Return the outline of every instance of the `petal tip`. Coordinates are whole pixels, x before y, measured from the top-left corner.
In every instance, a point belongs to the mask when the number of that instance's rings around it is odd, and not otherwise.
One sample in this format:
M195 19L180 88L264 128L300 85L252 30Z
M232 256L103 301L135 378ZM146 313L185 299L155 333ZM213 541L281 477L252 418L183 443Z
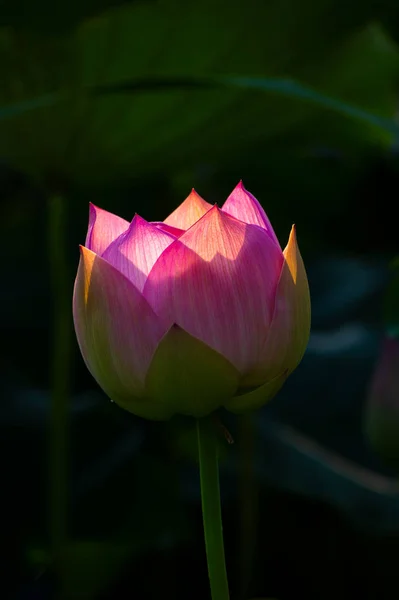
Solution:
M201 219L216 219L217 222L222 223L236 221L235 217L233 217L227 213L223 211L221 207L220 208L217 202L209 210Z
M237 191L240 191L246 194L248 193L245 187L242 179L240 179L238 183L234 188L232 192L233 193Z
M82 244L79 244L79 250L82 257L83 257L91 255L96 255L96 253L89 248Z
M187 196L186 200L191 199L189 200L194 200L197 202L201 202L199 203L205 202L203 198L200 195L195 189L194 187L193 187L190 192L191 193Z
M99 207L92 202L90 200L89 205L89 218L91 219L95 219L96 216L98 211L101 210L100 207Z
M141 217L138 213L135 213L129 225L129 227L126 233L136 226L142 224L144 221L147 225L147 221Z
M94 263L96 259L100 258L95 252L83 245L79 245L80 255L80 262L79 269L81 266L86 273L91 273Z
M287 259L287 253L290 251L297 251L298 249L297 237L296 226L294 223L291 228L288 240L284 253Z
M206 213L210 209L211 205L202 198L193 188L190 193L180 206L167 217L164 221L165 224L184 230L188 229Z

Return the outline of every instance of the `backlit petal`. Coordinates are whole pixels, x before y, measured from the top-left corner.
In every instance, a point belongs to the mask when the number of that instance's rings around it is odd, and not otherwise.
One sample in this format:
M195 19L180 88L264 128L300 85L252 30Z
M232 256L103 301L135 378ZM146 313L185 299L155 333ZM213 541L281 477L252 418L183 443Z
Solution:
M168 233L169 233L175 237L180 237L184 232L184 230L173 227L162 222L150 222L154 225L159 229L160 229Z
M147 279L143 293L157 314L167 321L175 322L190 334L200 339L227 358L243 374L258 362L271 319L276 289L283 262L283 255L264 230L258 227L247 225L227 215L215 206L206 215L165 250L155 264Z
M274 313L268 336L262 354L262 360L254 371L248 374L246 385L252 385L259 384L273 378L286 369L291 373L299 363L304 353L309 339L311 315L311 310L309 288L305 268L297 245L295 227L291 231L288 243L284 251L285 259L277 289Z
M103 254L103 258L109 262L130 279L137 288L142 291L148 274L156 261L165 248L171 244L176 238L170 234L159 229L154 225L144 220L140 216L136 215L132 221L127 231L120 236L107 248Z
M167 333L161 341L156 351L148 372L146 382L146 391L151 399L172 409L177 413L197 417L206 416L221 406L225 400L230 399L236 391L238 383L238 372L228 360L205 344L187 333L175 324Z
M125 408L132 402L136 402L141 399L143 412L145 411L144 384L146 374L156 348L165 331L156 315L142 295L129 280L109 263L85 247L81 247L81 257L74 290L73 311L76 334L82 354L91 373L110 398Z
M164 221L165 224L179 229L186 230L202 217L212 206L199 196L195 190L193 189L189 195L180 206L167 217Z
M246 223L258 225L267 231L271 238L277 245L280 249L280 245L272 226L264 210L256 198L249 192L245 188L241 180L240 182L233 191L222 206L222 210L227 213Z
M107 247L120 235L129 228L129 222L116 215L102 209L90 203L89 214L89 223L85 246L97 254L101 256Z

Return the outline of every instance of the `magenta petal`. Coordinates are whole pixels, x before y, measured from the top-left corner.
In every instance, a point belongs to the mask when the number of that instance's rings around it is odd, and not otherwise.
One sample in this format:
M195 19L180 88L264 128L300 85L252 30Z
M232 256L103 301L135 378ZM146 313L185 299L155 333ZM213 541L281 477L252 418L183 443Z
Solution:
M166 224L162 222L151 222L151 224L156 226L157 228L162 230L172 235L177 238L181 236L184 232L185 230L174 227Z
M81 247L81 258L75 284L73 302L73 312L76 334L82 354L91 373L110 398L125 407L128 403L144 396L144 383L147 371L156 348L166 329L161 324L159 319L142 295L129 280L109 263L85 247Z
M136 286L138 290L142 291L149 272L160 255L176 238L170 234L159 229L154 225L144 220L140 216L136 215L133 220L127 231L117 238L106 250L103 254L103 258L109 262L125 275Z
M85 246L97 254L101 256L107 247L129 227L129 222L116 215L102 209L90 203L89 214L89 223Z
M228 214L248 224L254 224L259 226L266 230L271 238L281 250L281 248L272 226L264 210L256 198L246 190L241 180L223 205L222 210Z
M164 251L149 274L143 292L157 314L167 321L172 321L216 350L231 362L243 374L256 363L265 340L272 313L276 288L283 261L282 253L263 229L240 222L215 207Z

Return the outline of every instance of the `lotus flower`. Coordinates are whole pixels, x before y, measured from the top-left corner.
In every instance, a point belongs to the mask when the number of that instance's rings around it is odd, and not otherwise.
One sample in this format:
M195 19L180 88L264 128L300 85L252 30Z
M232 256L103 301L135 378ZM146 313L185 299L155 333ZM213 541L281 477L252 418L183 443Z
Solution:
M136 215L130 223L91 204L86 245L81 247L81 257L74 289L73 310L76 333L81 352L90 372L109 397L122 407L139 416L160 420L167 419L176 413L202 417L223 406L233 412L252 410L261 406L277 392L302 358L308 341L310 324L310 300L306 272L299 252L293 226L286 249L282 251L269 220L258 201L239 183L221 208L209 204L193 190L184 202L163 222L150 223Z

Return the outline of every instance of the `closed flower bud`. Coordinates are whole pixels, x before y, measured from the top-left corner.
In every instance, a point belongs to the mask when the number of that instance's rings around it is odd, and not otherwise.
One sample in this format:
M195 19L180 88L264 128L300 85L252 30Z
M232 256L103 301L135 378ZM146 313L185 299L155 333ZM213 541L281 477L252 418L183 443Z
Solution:
M202 417L221 407L237 413L260 407L277 392L302 358L308 341L310 325L310 302L307 278L293 227L286 248L282 250L268 218L259 203L240 182L221 208L209 204L194 191L164 222L150 223L136 215L130 223L91 204L89 226L85 246L81 246L81 257L74 290L73 309L76 334L83 357L89 370L108 396L122 407L137 415L152 419L167 419L175 413Z

